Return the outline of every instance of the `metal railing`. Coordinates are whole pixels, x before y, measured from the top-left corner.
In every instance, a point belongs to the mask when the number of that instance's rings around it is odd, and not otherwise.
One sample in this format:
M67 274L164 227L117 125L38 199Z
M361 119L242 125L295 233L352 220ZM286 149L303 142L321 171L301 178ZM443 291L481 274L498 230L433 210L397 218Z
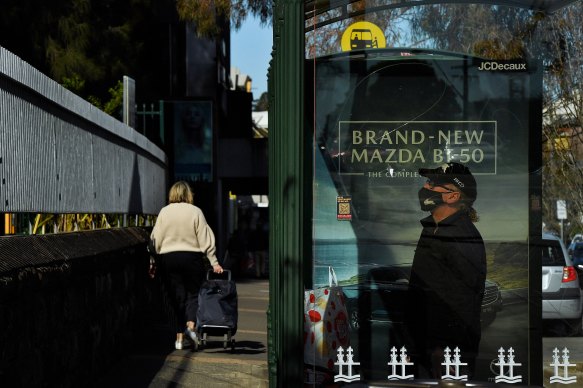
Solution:
M101 214L156 214L165 203L167 180L167 157L161 149L140 133L103 112L58 84L10 52L0 47L0 213Z

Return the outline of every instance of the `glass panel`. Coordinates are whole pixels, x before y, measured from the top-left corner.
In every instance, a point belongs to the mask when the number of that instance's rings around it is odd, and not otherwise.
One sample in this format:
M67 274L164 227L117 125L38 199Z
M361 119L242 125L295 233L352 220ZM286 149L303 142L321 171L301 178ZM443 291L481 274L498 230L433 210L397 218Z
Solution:
M541 185L532 173L531 155L540 155L540 127L541 120L542 64L530 59L526 49L510 49L513 33L507 28L497 32L499 40L485 39L498 23L493 19L514 16L524 26L532 15L475 5L476 19L464 20L467 8L439 6L395 9L360 14L358 22L389 20L380 24L388 47L361 48L376 41L362 26L349 28L356 19L340 19L308 33L306 79L310 82L306 107L313 135L313 256L311 264L313 283L307 286L315 291L328 289L332 295L338 291L330 282L329 268L333 268L343 300L331 307L324 297L306 298L305 360L308 365L306 381L318 385L335 382L404 380L435 381L440 378L466 381L528 384L530 363L539 361L529 340L530 329L540 323L529 314L529 267L541 259L529 251L528 238L541 228L540 213L530 213ZM339 53L344 31L350 31L351 52ZM475 222L474 213L458 206L463 198L480 218ZM495 50L486 44L498 40L507 50ZM429 210L422 202L437 202L438 208ZM469 168L473 180L455 168ZM439 15L446 15L450 25L441 25ZM421 187L434 192L421 199ZM324 22L310 20L307 28ZM452 37L465 30L461 41ZM431 175L419 169L436 169ZM439 36L440 30L453 36Z
M166 113L166 127L174 128L173 149L173 175L176 180L182 180L190 182L212 182L213 174L212 162L213 126L213 109L211 101L203 101L186 100L182 101L167 101L165 109Z
M441 4L407 7L400 1L373 0L365 2L359 1L346 5L332 6L330 10L307 12L312 17L306 18L306 54L308 58L320 57L345 51L341 44L344 32L354 23L364 21L372 23L382 30L387 47L400 48L407 50L439 50L476 55L482 58L500 59L523 58L530 48L523 43L531 38L529 30L533 32L538 21L535 13L527 9L476 4Z
M559 243L554 241L545 246L541 246L542 252L542 265L557 266L563 266L566 264Z

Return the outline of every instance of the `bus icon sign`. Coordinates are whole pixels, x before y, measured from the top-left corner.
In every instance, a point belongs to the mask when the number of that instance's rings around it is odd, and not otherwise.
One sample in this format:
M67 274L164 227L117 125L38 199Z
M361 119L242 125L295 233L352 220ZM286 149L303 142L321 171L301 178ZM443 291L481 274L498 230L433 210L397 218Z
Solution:
M350 43L351 41L351 49L357 49L378 48L378 43L376 38L373 39L371 30L367 29L353 29L351 33L352 37Z
M347 28L342 35L341 44L342 51L360 50L380 48L386 47L386 39L381 29L375 24L368 22L361 22L363 21L354 23Z

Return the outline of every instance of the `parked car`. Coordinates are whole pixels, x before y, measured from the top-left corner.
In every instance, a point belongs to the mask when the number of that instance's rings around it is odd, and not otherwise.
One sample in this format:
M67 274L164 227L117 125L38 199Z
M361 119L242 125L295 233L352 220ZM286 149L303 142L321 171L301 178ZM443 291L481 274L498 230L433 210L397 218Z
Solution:
M409 277L411 266L390 266L373 268L367 274L363 283L343 287L351 328L357 330L364 322L377 321L383 321L402 325L406 308ZM495 319L497 314L502 308L502 297L499 285L492 281L486 279L484 296L482 304L482 328L490 325Z
M583 265L583 242L575 242L570 245L570 246L568 250L568 253L572 260L574 266L581 265Z
M484 296L482 301L481 310L481 322L482 328L489 326L495 319L498 312L502 310L503 306L503 301L501 292L499 284L493 281L486 279L485 284Z
M542 266L542 317L547 327L550 323L555 327L559 325L566 329L565 334L582 335L583 317L583 299L578 270L573 264L562 241L559 237L544 232L540 243Z
M404 319L406 298L407 296L409 273L410 267L391 266L374 268L369 271L364 282L355 285L343 286L343 290L346 297L346 304L349 316L350 327L356 330L360 328L364 321L387 321L399 324L403 323Z
M570 257L574 248L577 243L583 243L583 235L579 234L576 234L571 238L567 247L567 251Z

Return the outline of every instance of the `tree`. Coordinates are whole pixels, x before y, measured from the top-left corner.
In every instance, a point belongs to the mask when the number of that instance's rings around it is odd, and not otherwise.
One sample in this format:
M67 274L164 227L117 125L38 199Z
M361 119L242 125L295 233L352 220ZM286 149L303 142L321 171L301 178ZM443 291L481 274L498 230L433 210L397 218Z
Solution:
M565 232L567 236L583 232L583 165L582 161L583 151L583 96L581 92L583 77L583 63L581 59L583 52L583 27L580 22L583 12L583 6L578 3L561 10L550 18L540 31L541 39L545 44L543 56L547 70L544 75L543 112L543 142L544 146L543 159L543 217L547 228L556 232L560 230L559 222L556 217L556 200L567 200L568 216Z
M160 55L160 47L168 43L169 24L176 22L176 13L184 22L195 22L200 36L211 36L224 26L222 20L231 18L233 28L238 28L248 15L255 15L264 23L270 23L273 5L271 1L261 0L180 0L176 2L169 0L153 1L147 0L64 0L57 2L48 2L41 0L3 0L0 15L0 45L19 56L40 71L87 100L97 102L102 107L110 98L110 89L114 88L124 75L134 78L141 87L140 92L145 98L162 95L168 91L160 72L167 71L166 58Z
M425 48L430 48L467 54L492 59L509 59L524 58L530 32L533 27L539 21L537 14L525 9L509 7L501 7L478 4L465 5L459 4L441 4L430 6L422 6L414 13L411 22L414 39L413 43L416 47Z
M223 18L230 21L232 29L239 29L246 18L250 15L257 16L263 25L271 23L273 11L273 1L267 0L177 0L176 6L180 20L196 23L197 33L201 36L206 37L213 36L220 32L221 26L217 21Z
M398 46L400 41L404 38L406 31L403 25L400 21L406 18L411 9L406 7L385 9L376 12L364 13L365 9L368 7L373 9L386 4L386 0L371 0L367 1L360 1L352 3L348 6L350 11L359 15L352 18L346 18L343 8L332 8L321 13L319 10L308 12L305 24L306 31L306 57L310 58L323 56L336 53L340 51L342 35L348 26L356 22L365 20L375 24L384 31L387 43L387 47Z
M108 101L110 97L110 89L115 87L124 75L136 76L147 72L152 65L152 55L147 55L152 43L156 41L158 31L155 27L160 24L160 15L162 7L173 6L168 2L152 2L148 0L64 0L57 2L47 2L40 0L4 0L0 17L0 45L17 55L48 76L84 98L93 101Z
M583 129L583 97L580 89L583 84L583 63L580 59L583 53L583 27L580 22L583 15L583 5L579 1L552 14L548 15L524 9L508 7L493 7L482 5L439 5L419 7L411 19L414 41L417 45L464 53L490 59L506 59L531 58L540 60L544 67L543 76L543 128L542 132L543 154L542 188L543 198L543 221L549 230L558 232L560 228L556 215L556 200L567 200L570 221L565 231L569 236L582 231L583 203Z
M312 57L334 53L340 50L340 41L343 31L352 23L363 20L374 23L384 31L388 47L402 48L435 49L486 57L493 59L506 59L523 57L528 49L525 45L530 39L543 15L526 9L478 4L464 4L452 3L448 4L410 5L396 6L384 0L354 1L349 4L339 3L338 7L327 10L308 11L306 25L307 56Z
M267 92L263 92L259 98L255 106L254 110L257 111L267 111L269 108L269 99L268 94Z

